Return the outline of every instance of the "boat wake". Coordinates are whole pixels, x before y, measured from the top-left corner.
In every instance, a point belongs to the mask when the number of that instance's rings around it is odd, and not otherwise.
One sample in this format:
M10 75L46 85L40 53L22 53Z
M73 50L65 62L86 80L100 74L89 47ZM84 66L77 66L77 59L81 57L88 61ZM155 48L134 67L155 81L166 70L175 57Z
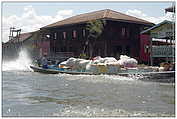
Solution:
M3 61L2 64L2 71L16 71L14 70L21 71L31 71L30 67L29 67L32 62L32 61L29 57L27 51L24 49L19 52L19 56L18 58L11 61Z

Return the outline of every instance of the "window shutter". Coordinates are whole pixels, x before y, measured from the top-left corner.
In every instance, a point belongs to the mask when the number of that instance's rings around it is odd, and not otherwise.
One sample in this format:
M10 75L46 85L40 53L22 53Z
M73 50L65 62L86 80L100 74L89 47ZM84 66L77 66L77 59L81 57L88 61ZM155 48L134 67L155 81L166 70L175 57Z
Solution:
M63 32L63 38L66 39L66 32Z

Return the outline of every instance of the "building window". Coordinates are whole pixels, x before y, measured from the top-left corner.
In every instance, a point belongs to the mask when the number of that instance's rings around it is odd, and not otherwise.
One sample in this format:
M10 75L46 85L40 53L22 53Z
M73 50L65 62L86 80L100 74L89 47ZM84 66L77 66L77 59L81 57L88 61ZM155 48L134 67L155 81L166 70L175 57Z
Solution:
M66 39L66 32L63 32L63 38Z
M85 37L86 33L85 29L83 29L83 37Z
M54 33L54 39L57 39L57 33Z
M73 30L73 38L76 38L76 30Z
M121 31L122 36L125 36L126 30L125 28L122 28L122 33Z
M128 39L129 35L129 29L124 27L123 26L121 33L121 34L123 37L127 37Z

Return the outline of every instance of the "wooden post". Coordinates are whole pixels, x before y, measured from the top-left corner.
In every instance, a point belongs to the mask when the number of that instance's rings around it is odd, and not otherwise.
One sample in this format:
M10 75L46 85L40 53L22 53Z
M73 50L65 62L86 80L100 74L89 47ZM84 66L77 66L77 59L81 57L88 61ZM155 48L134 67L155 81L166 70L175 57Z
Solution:
M168 59L168 53L167 49L165 53L166 57L166 62L170 61ZM168 47L167 42L168 44L168 38L166 38L166 50Z
M173 59L174 59L173 56L173 45L171 35L170 37L170 48L171 52L170 50L171 54L170 53L171 56L170 63L174 62Z
M150 34L150 65L153 66L153 62L152 51L152 38Z
M173 18L172 22L173 20L172 24L172 28L171 32L172 32L170 36L171 42L172 58L172 61L174 64L175 60L175 48L176 50L175 45L175 15L176 17L175 13L172 14L172 20ZM175 6L175 2L173 2L173 5ZM173 42L174 44L174 51L173 48ZM175 12L175 7L174 8L173 6L173 8Z
M106 39L104 39L105 43L104 41L104 57L108 56L107 55L107 44Z

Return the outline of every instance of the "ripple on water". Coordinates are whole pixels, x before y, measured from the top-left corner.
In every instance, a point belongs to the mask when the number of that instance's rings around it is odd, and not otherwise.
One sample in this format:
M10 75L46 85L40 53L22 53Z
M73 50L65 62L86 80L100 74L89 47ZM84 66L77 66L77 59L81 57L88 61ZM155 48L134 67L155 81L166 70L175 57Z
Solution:
M48 75L31 72L24 72L3 72L3 115L12 116L18 116L16 115L25 116L47 116L88 117L129 117L139 117L146 116L144 117L163 116L174 116L174 100L175 98L174 93L175 85L173 84L150 82L145 82L137 80L132 78L112 75L74 75L62 74Z
M80 109L80 107L74 107L70 106L70 107L65 108L59 112L57 113L53 113L53 116L57 116L72 117L158 117L156 116L165 117L174 117L174 114L158 113L149 113L145 111L134 111L130 112L122 109L115 109L113 110L101 108L97 108L89 106L87 106L84 108Z

